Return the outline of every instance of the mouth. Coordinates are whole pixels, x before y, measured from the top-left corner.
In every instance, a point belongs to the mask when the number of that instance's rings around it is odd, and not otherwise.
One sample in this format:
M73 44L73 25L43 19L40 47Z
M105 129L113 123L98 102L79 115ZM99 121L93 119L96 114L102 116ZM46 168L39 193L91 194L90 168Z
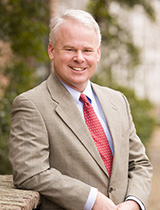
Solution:
M83 71L87 68L74 67L72 67L70 66L71 69L77 71Z

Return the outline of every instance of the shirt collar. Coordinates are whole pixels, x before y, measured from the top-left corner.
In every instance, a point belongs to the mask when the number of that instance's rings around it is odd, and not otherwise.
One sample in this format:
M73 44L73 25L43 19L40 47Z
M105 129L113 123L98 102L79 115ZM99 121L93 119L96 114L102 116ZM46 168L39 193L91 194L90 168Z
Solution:
M84 91L83 90L83 95L84 93L87 97L90 103L92 104L93 99L94 95L93 97L93 92L90 81L89 81Z
M72 96L74 99L77 105L79 102L79 100L81 92L78 91L74 89L67 85L58 78L61 83L62 83ZM91 85L91 83L89 80L85 89L82 93L86 95L89 100L90 103L92 103L93 97L94 97L93 92Z

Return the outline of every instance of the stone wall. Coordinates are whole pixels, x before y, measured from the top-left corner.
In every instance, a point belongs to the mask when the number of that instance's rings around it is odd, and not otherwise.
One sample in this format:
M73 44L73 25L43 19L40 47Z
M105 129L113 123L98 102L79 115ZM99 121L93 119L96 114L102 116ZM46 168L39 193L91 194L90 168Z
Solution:
M13 182L12 175L0 175L0 210L29 210L36 209L40 201L40 196L38 192L27 190L21 190L14 187Z

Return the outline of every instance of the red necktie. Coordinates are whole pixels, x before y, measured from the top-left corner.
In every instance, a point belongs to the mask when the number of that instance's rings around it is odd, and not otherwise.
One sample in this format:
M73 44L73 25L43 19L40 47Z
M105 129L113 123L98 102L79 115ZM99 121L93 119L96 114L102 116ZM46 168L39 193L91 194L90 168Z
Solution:
M87 98L84 94L81 94L80 97L80 101L84 102L83 103L83 110L85 121L94 141L99 152L110 177L112 168L113 157L108 141L103 128L97 116L94 111L94 110L92 106L89 102Z

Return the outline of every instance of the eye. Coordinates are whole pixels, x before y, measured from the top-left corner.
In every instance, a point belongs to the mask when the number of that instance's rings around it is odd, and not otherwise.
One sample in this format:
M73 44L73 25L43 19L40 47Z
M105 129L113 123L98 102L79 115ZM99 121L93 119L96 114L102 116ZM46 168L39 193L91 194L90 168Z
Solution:
M74 49L70 48L66 48L65 50L69 52L71 52L76 51Z
M90 53L94 51L91 49L85 49L84 52L86 53Z

